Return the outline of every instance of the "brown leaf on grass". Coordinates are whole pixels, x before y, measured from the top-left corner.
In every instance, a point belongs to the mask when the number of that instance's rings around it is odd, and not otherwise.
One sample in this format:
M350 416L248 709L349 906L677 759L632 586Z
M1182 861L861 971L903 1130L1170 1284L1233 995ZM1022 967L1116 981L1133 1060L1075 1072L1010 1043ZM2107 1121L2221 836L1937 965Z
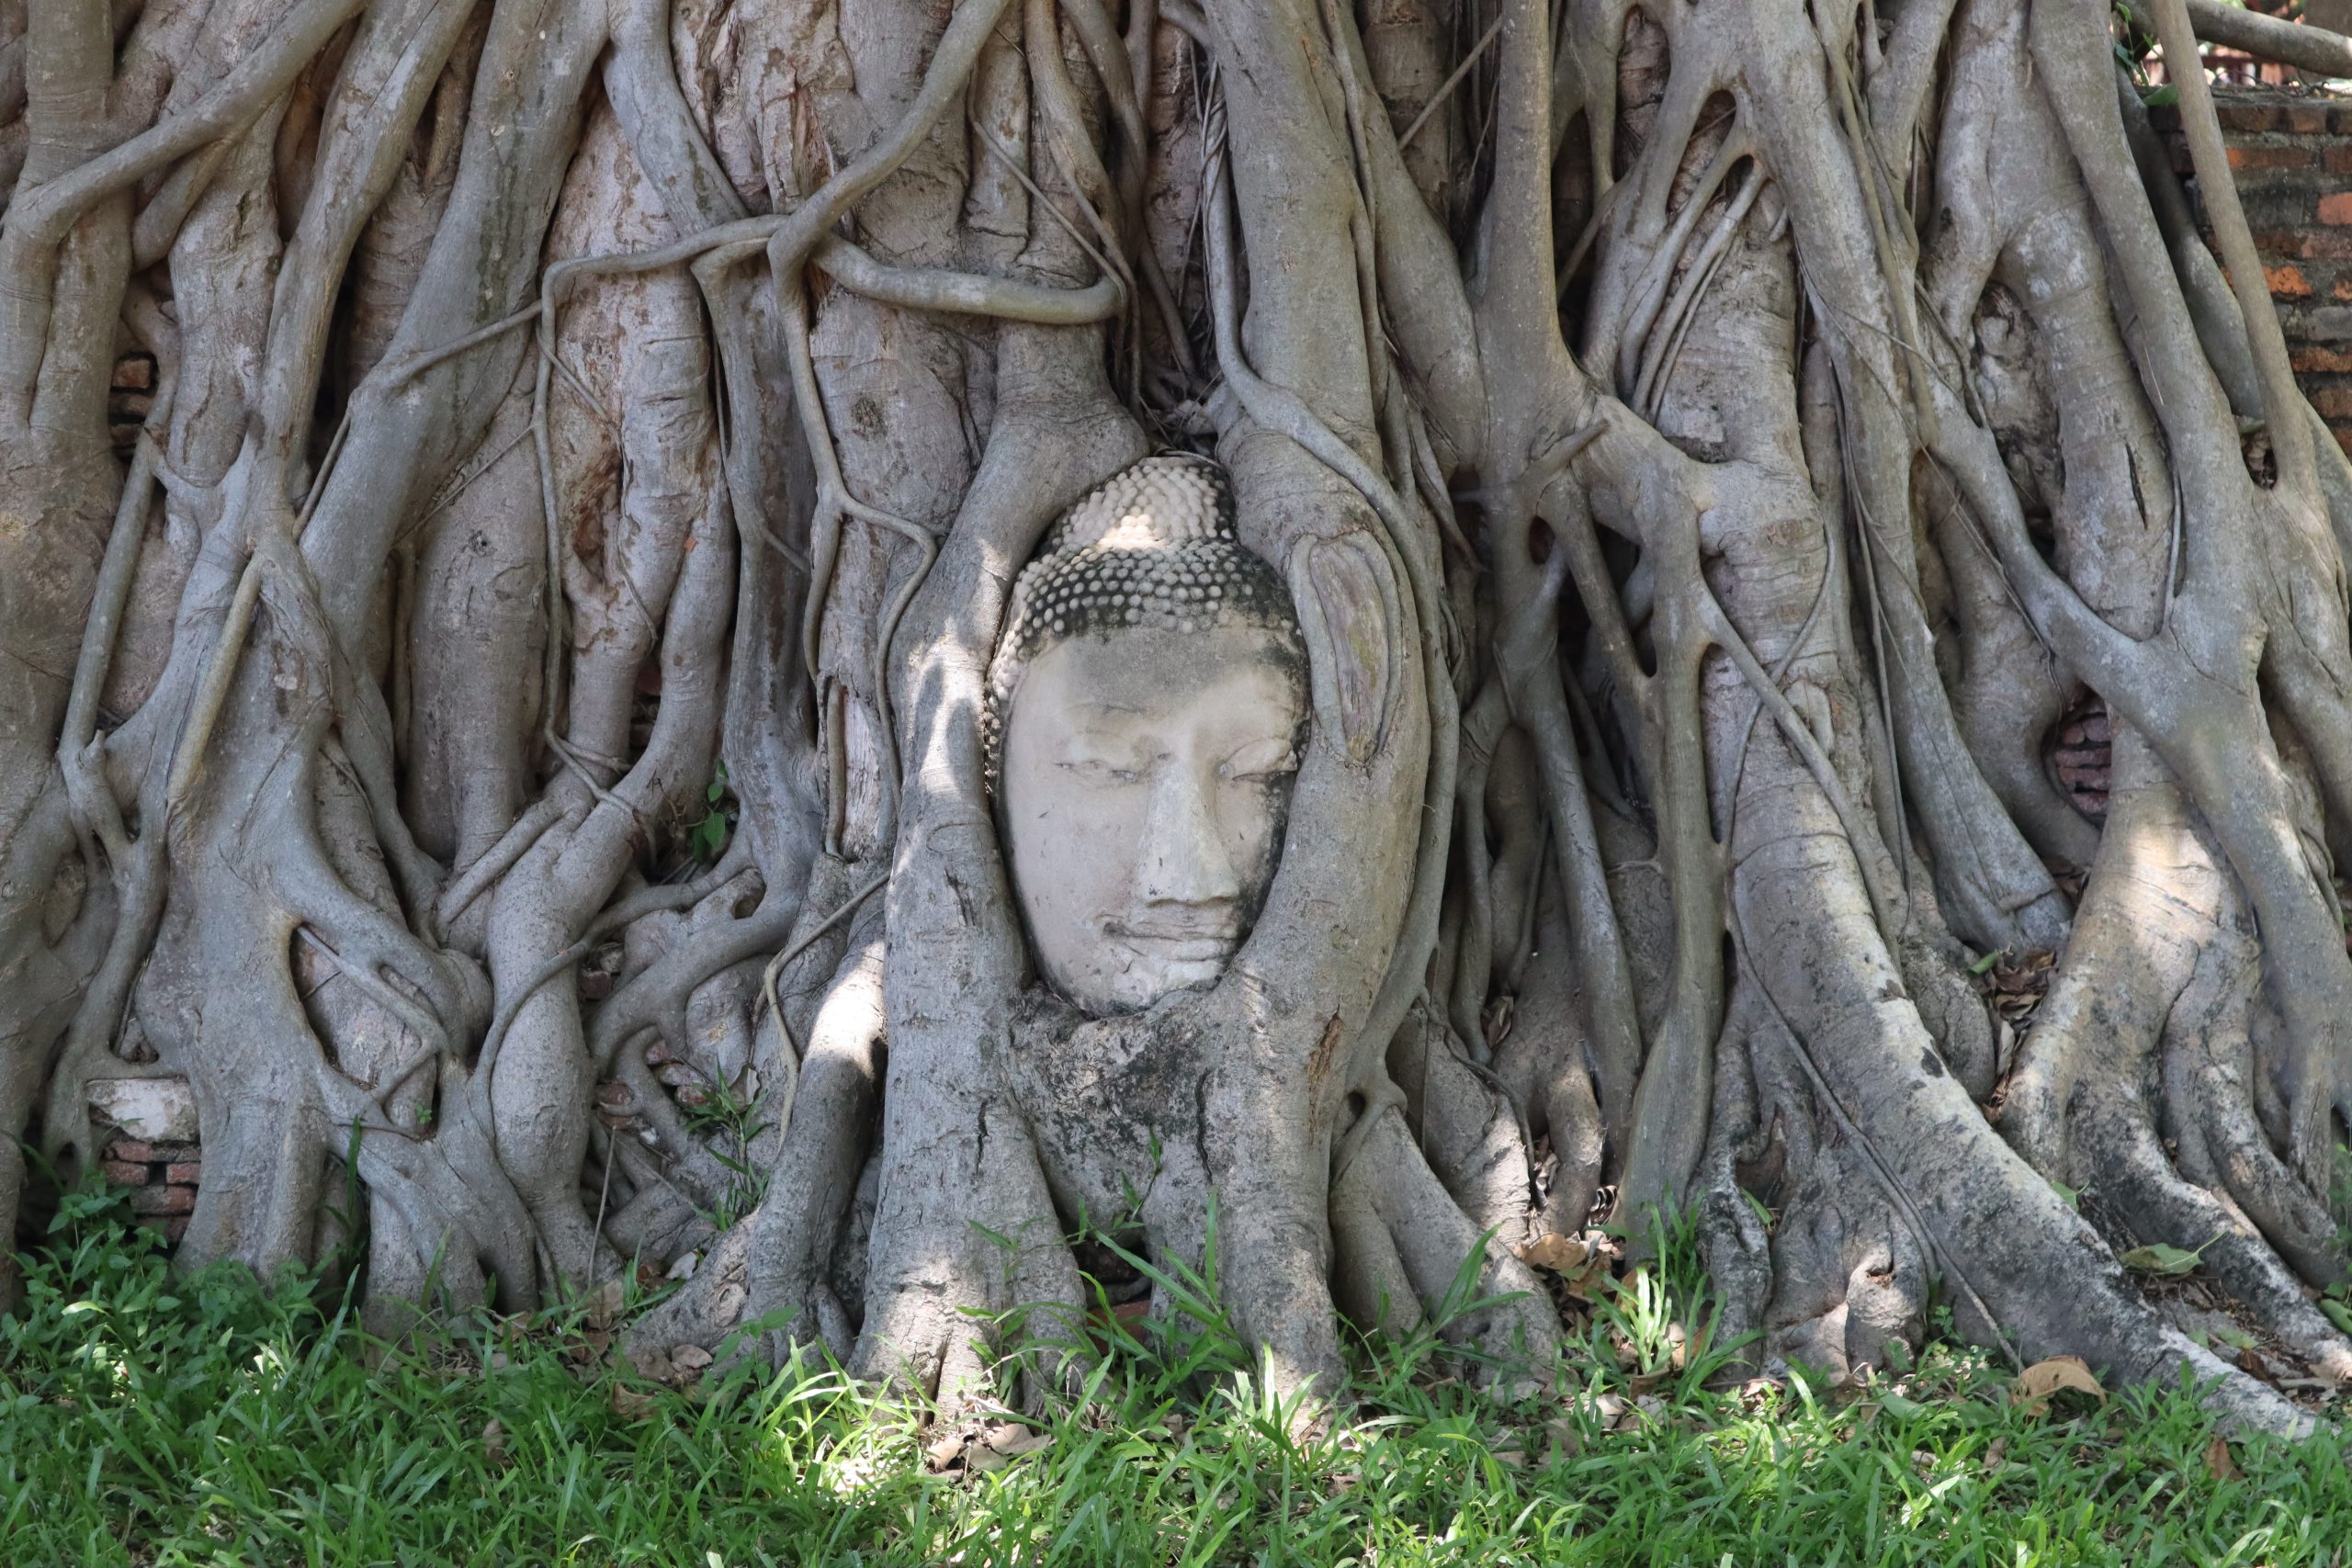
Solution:
M633 1390L616 1384L611 1393L610 1401L613 1411L626 1420L638 1420L652 1415L658 1404L658 1400L652 1393Z
M1016 1457L1043 1450L1052 1446L1055 1440L1052 1434L1012 1424L1003 1424L989 1429L987 1441L991 1449L1009 1457Z
M924 1446L923 1451L926 1466L934 1472L944 1471L955 1465L963 1457L967 1445L967 1437L960 1431L947 1431Z
M1019 1458L1052 1446L1052 1436L1015 1423L999 1422L983 1428L978 1440L967 1447L964 1456L966 1471L983 1473L998 1471Z
M494 1472L504 1469L509 1462L509 1448L507 1436L500 1421L493 1417L486 1423L481 1434L481 1443L486 1466Z
M1570 1275L1578 1270L1590 1256L1590 1251L1581 1240L1554 1233L1548 1233L1517 1250L1518 1257L1531 1267L1545 1269L1563 1276Z
M2210 1440L2204 1451L2205 1467L2211 1478L2218 1482L2225 1482L2238 1478L2239 1472L2232 1459L2227 1440L2217 1433Z
M2079 1392L2103 1403L2106 1392L2080 1357L2058 1356L2035 1363L2020 1371L2012 1389L2013 1403L2024 1413L2032 1416L2045 1415L2054 1395L2063 1391Z
M669 1357L673 1368L689 1376L697 1374L710 1366L715 1359L710 1351L700 1345L688 1343L671 1348Z
M585 1320L591 1329L609 1329L621 1314L626 1299L625 1284L621 1279L616 1278L606 1281L587 1298L583 1309Z

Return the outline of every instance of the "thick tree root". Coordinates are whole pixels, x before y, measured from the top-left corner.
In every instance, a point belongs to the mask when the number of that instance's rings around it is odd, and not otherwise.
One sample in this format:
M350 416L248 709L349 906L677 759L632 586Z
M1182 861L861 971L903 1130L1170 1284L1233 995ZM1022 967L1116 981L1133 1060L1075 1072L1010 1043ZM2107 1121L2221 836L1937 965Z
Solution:
M1141 1248L1161 1309L1204 1280L1283 1390L1342 1397L1341 1329L1442 1329L1519 1393L1551 1385L1561 1331L1520 1250L1606 1217L1643 1253L1695 1211L1725 1335L1755 1331L1754 1365L1880 1366L1920 1337L1939 1290L1965 1331L2017 1358L2080 1353L2122 1381L2213 1377L2209 1401L2245 1426L2301 1431L2301 1414L2181 1337L2117 1264L2119 1245L2183 1248L2277 1349L2327 1381L2352 1376L2352 1345L2312 1302L2346 1267L2329 1199L2352 1099L2352 978L2332 859L2352 838L2352 472L2295 389L2199 71L2177 80L2215 265L2090 0L1917 0L1896 10L1503 0L1497 17L1305 0L573 7L536 0L151 5L119 39L103 6L35 11L0 94L0 164L19 157L0 255L0 1225L16 1221L25 1139L86 1165L94 1078L186 1076L206 1149L182 1261L314 1262L349 1235L338 1171L365 1189L370 1322L554 1303L632 1268L684 1278L631 1341L832 1357L953 1402L985 1397L1008 1333L1046 1337L1034 1399L1089 1352L1074 1234ZM1057 513L1162 446L1215 450L1235 484L1243 541L1283 574L1309 649L1312 728L1273 889L1223 979L1128 1017L1080 1018L1033 975L981 764L982 682L1014 578ZM2085 690L2113 716L2114 787L2103 829L2076 815L2042 765L2045 734ZM2170 60L2202 32L2319 68L2352 45L2190 0L2145 0ZM2061 954L2024 1039L1987 1012L1970 969ZM110 456L107 403L121 340L159 370L127 474Z

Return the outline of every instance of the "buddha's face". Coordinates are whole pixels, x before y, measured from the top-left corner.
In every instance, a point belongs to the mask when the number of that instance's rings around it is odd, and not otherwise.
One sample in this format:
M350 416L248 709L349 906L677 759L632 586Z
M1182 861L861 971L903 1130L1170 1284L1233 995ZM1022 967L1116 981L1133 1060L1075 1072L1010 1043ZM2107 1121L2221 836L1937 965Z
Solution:
M1068 999L1092 1016L1144 1008L1176 989L1215 982L1246 937L1276 869L1306 698L1296 662L1267 631L1224 626L1204 633L1143 627L1073 637L1046 649L1024 672L1006 721L1000 791L1015 889L1044 976Z

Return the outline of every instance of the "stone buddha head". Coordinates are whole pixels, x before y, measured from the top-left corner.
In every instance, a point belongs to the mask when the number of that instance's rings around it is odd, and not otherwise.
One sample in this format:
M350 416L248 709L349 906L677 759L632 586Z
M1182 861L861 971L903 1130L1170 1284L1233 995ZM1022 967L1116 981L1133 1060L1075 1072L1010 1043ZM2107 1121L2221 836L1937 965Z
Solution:
M990 672L989 732L996 806L1018 903L1040 971L1057 993L1092 1017L1142 1009L1177 989L1216 982L1249 933L1274 874L1308 711L1306 652L1283 581L1234 536L1232 495L1222 470L1199 457L1163 455L1127 468L1070 509L1014 586L1009 620Z

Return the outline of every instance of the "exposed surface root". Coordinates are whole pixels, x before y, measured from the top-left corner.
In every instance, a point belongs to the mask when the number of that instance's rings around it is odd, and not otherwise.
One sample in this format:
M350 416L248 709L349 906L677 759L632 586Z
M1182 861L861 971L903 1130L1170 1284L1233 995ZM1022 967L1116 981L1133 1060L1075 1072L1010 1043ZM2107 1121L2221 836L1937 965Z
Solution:
M1754 1365L1884 1366L1948 1301L1962 1330L2017 1358L2080 1353L2122 1380L2212 1376L2211 1402L2247 1426L2299 1430L2301 1415L2168 1325L2116 1258L2182 1256L2315 1381L2352 1377L2352 1346L2314 1296L2346 1280L2335 1192L2352 1100L2352 977L2333 854L2352 840L2352 475L2295 390L2199 72L2177 81L2218 266L2114 57L2109 10L2088 0L1918 0L1899 9L1514 1L1453 17L1298 0L566 7L550 0L230 0L142 11L122 39L87 6L27 28L0 157L21 156L0 257L0 1224L27 1182L16 1138L88 1164L96 1080L185 1077L206 1151L183 1261L313 1262L364 1223L370 1319L537 1307L630 1279L679 1280L632 1342L831 1356L952 1401L985 1396L1004 1330L1059 1333L1050 1379L1085 1354L1081 1231L1215 1288L1282 1390L1341 1394L1340 1314L1374 1333L1434 1323L1522 1393L1551 1385L1561 1336L1534 1269L1601 1216L1638 1258L1697 1229L1724 1317ZM1223 978L1128 1016L1081 1017L1033 972L982 761L983 683L1015 577L1064 507L1151 451L1212 453L1232 479L1241 539L1287 583L1309 657L1312 722L1272 889ZM2342 43L2184 0L2147 0L2169 59L2201 31L2312 64ZM2104 818L2082 814L2046 763L2052 730L2089 702L2112 729ZM118 462L106 407L124 344L157 373L146 427ZM2037 1008L1986 1009L1985 971L2050 977Z

